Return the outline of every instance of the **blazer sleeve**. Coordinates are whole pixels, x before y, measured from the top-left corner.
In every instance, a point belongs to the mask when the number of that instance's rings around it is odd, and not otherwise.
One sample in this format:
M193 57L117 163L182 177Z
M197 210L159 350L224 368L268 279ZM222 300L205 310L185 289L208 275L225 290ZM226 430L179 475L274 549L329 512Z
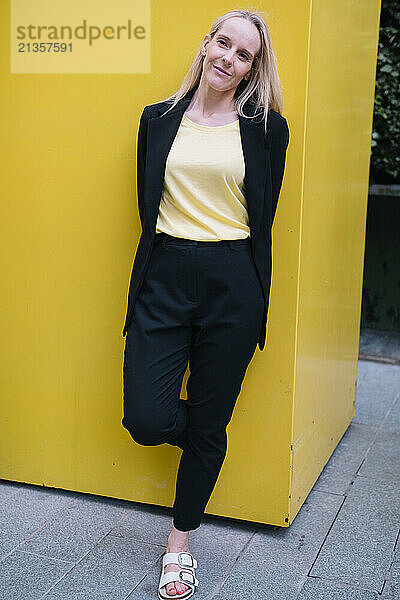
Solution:
M286 120L283 116L279 127L275 127L272 134L271 157L272 196L272 204L271 227L273 223L282 184L285 167L286 157L286 152L289 141L289 128Z
M137 189L138 207L141 224L143 231L144 225L144 194L145 172L146 157L147 137L147 128L148 124L147 105L144 109L140 118L137 141Z

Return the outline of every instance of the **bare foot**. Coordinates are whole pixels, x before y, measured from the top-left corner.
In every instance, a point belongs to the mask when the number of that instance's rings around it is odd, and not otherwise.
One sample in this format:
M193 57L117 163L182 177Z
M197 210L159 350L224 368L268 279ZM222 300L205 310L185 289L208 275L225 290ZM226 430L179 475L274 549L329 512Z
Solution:
M188 547L189 531L185 532L178 530L173 526L170 534L168 538L167 552L180 552L189 551ZM178 596L190 588L188 587L190 586L178 581L167 583L165 588L168 595L174 596ZM181 568L177 563L173 563L165 565L164 572L167 573L173 571L178 572Z

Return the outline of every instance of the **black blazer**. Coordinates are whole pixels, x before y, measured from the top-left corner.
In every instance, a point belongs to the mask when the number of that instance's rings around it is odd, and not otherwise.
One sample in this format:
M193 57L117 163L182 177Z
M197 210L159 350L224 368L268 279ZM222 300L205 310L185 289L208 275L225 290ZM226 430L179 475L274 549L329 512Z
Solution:
M271 252L271 232L284 172L287 146L289 141L289 131L286 119L277 112L269 108L267 133L265 134L261 116L254 117L254 106L247 102L244 106L243 113L253 118L247 119L239 115L239 122L245 165L244 193L247 201L252 253L265 301L263 322L258 343L260 350L264 349L271 278L272 257ZM142 230L134 261L130 279L127 310L123 334L125 336L132 317L135 302L145 275L153 245L160 201L162 193L166 161L183 116L197 87L195 86L164 116L160 116L171 105L164 101L146 106L140 118L137 149L137 187L139 212Z

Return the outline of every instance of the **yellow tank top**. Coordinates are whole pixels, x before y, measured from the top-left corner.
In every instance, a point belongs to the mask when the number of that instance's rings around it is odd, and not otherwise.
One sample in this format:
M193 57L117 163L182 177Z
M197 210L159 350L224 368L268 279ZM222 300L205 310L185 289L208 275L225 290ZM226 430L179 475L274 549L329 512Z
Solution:
M244 184L245 166L240 135L239 120L220 126L208 126L195 123L184 114L179 128L167 158L163 187L156 227L156 233L164 232L174 236L206 241L218 241L224 239L236 239L248 237L250 233L246 200L244 194Z

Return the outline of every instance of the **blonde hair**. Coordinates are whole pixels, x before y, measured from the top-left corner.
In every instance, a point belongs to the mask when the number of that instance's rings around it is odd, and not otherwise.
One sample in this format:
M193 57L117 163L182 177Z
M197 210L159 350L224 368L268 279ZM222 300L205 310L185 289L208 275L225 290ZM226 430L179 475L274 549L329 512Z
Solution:
M282 115L283 101L275 54L273 50L269 31L262 14L258 11L236 9L232 10L217 18L213 23L209 33L212 40L225 21L233 17L241 17L253 23L258 29L261 40L261 48L253 60L250 79L246 82L243 78L235 92L235 109L242 117L251 118L243 113L243 106L249 100L255 107L255 112L260 108L265 130L267 130L268 108L271 108ZM172 104L164 114L169 112L187 92L198 85L201 77L203 65L202 44L201 44L188 71L185 75L180 88L172 95L164 99L164 101L172 100Z

